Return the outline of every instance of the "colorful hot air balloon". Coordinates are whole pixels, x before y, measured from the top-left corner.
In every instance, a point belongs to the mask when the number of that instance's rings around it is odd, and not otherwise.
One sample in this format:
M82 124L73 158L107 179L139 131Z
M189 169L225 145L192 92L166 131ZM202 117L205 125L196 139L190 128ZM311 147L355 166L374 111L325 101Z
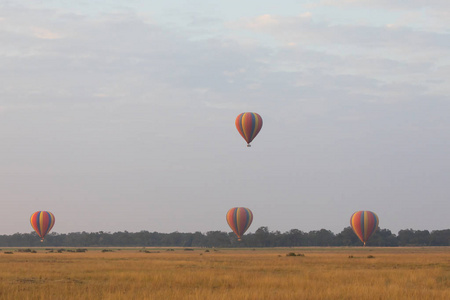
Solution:
M378 227L379 221L378 216L374 213L370 211L359 211L354 213L351 217L350 224L353 230L358 237L365 245L368 240L376 230Z
M257 135L261 129L263 124L262 118L259 114L250 112L245 112L238 115L235 121L235 124L238 131L247 143L247 147L251 147L250 143Z
M32 214L30 219L31 225L37 233L41 238L41 242L43 242L45 235L51 230L54 225L55 221L55 217L54 216L51 212L43 211L38 211Z
M242 236L251 225L253 219L253 215L250 209L242 207L234 207L227 212L226 219L229 225L238 238L238 241L241 241Z

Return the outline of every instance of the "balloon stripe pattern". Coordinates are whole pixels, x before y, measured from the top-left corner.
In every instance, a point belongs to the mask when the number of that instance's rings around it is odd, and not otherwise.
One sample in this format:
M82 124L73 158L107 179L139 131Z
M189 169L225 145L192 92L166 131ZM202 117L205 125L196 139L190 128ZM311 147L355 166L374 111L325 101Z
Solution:
M368 240L376 230L378 227L379 221L378 216L374 213L370 211L358 211L352 215L350 220L350 224L353 230L358 237L365 245Z
M32 214L30 219L31 225L37 233L41 239L44 239L45 235L51 230L55 223L55 219L54 215L50 212L44 211L38 211Z
M242 207L235 207L230 209L226 215L226 219L230 227L237 236L239 241L241 240L242 236L250 226L253 219L253 215L250 209Z
M237 116L235 123L236 127L238 131L247 143L249 145L257 135L261 129L263 124L262 118L259 114L250 112L245 112Z

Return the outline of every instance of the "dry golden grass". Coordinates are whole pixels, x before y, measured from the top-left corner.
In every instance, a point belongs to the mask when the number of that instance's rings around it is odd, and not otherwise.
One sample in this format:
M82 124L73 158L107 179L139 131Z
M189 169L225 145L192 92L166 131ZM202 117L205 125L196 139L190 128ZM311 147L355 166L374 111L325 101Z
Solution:
M136 248L104 253L90 248L87 253L47 253L42 249L35 253L24 253L4 254L5 248L0 254L0 299L208 299L388 299L450 299L450 248L331 248L247 249L221 249L208 252L203 249L166 251L162 249L146 249L156 253L141 253ZM288 252L301 253L306 256L286 256Z

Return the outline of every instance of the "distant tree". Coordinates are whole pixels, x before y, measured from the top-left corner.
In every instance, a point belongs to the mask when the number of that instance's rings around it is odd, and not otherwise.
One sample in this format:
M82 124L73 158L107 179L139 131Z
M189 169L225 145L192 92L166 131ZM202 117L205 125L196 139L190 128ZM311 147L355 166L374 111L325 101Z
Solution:
M270 233L268 229L268 227L261 227L257 229L254 234L254 242L257 243L253 246L260 247L269 247L271 246L270 239Z
M362 243L354 232L352 228L349 226L345 228L340 233L336 235L336 244L340 246L355 246Z
M398 233L397 237L399 246L404 246L411 245L411 240L413 239L414 235L414 230L410 229L406 229L404 230L400 230Z
M310 231L308 234L309 246L334 246L335 244L335 237L334 233L329 230L322 229L318 231Z
M447 230L436 230L431 232L430 237L430 245L433 246L450 246L450 229L445 229Z
M344 228L342 232L336 235L329 230L323 229L306 233L294 228L287 232L274 231L270 232L268 228L264 226L259 228L253 233L244 234L242 241L237 241L236 235L232 232L210 231L205 234L200 232L190 233L173 232L169 233L163 233L143 231L132 233L127 231L110 233L101 231L92 233L84 232L76 232L65 234L51 233L47 235L43 243L35 232L23 234L17 233L10 235L0 235L0 247L40 247L44 246L73 247L106 246L127 247L149 247L153 246L170 247L279 247L319 246L361 246L361 242L350 227ZM433 231L408 229L399 231L396 237L389 229L378 229L366 244L370 246L450 246L450 229Z
M206 236L204 244L204 245L208 247L230 247L231 245L231 241L230 236L228 233L219 231L210 231L206 233Z
M431 237L429 231L427 230L419 231L421 230L406 229L408 230L400 230L398 234L398 241L400 246L423 246L430 245L431 243Z
M414 236L413 240L411 242L416 245L425 246L431 245L430 244L430 232L427 230L416 230Z
M206 236L202 234L203 233L196 231L192 236L192 241L191 245L194 247L205 247L206 245Z
M390 230L386 229L377 229L367 243L366 245L369 246L398 246L398 242L397 238Z
M308 240L307 234L297 229L291 229L291 230L287 232L284 234L285 238L284 241L283 246L295 247L306 246L308 243L307 238Z

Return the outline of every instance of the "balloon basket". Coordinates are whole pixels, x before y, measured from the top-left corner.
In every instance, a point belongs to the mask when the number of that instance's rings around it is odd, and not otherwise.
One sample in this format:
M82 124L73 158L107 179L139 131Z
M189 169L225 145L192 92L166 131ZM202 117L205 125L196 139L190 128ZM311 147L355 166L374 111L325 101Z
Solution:
M39 242L43 243L44 241L44 239L40 239L42 240Z
M250 143L249 145L248 143L247 147L251 147Z

